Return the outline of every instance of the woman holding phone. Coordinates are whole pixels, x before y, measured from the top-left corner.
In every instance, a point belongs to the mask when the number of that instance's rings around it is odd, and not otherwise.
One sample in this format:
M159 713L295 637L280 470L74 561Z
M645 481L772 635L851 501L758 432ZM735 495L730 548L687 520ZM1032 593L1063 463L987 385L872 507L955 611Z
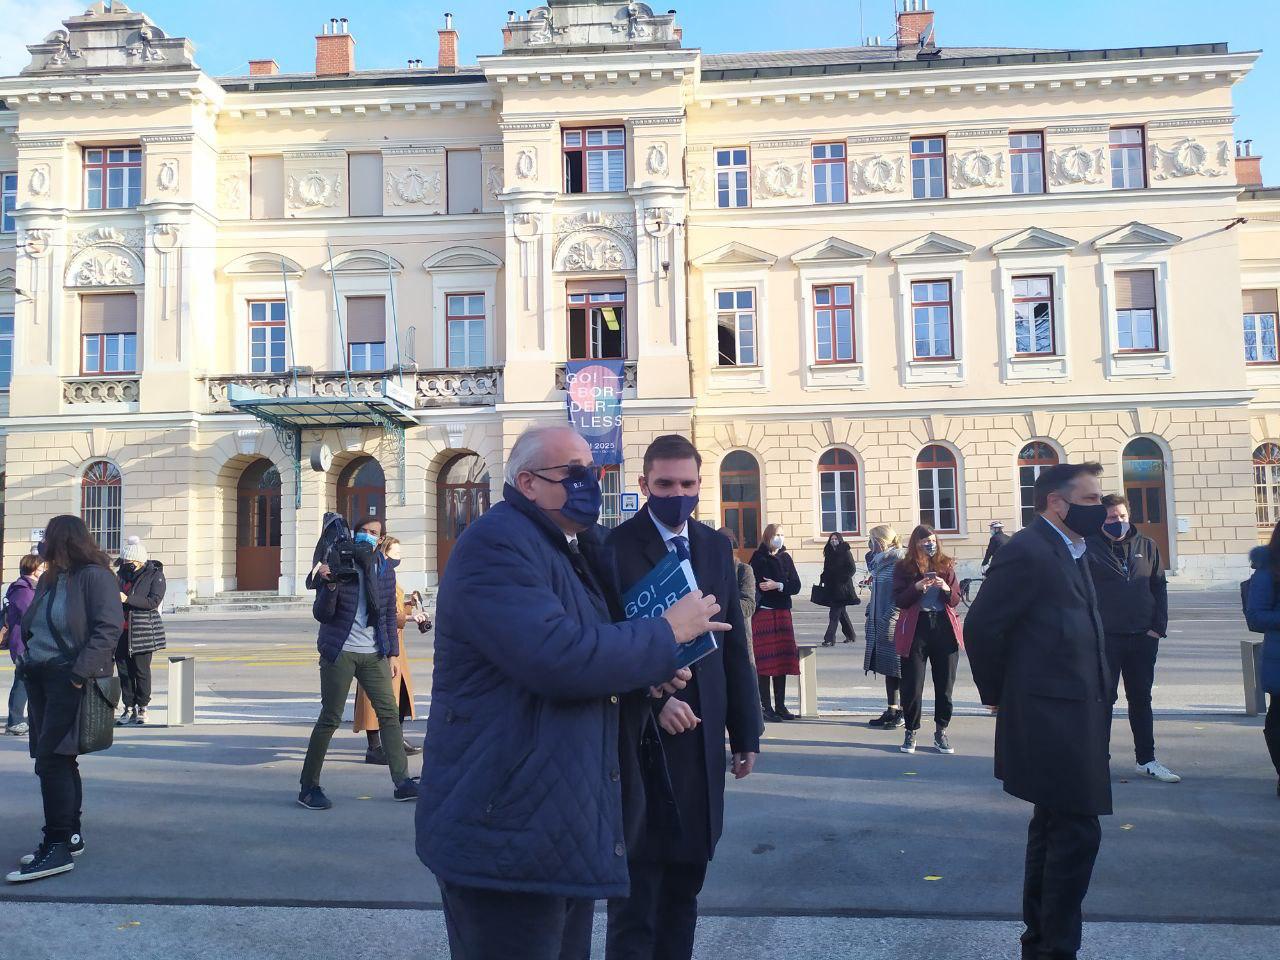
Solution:
M946 733L953 711L952 694L958 665L962 634L954 610L961 599L953 560L943 552L932 527L922 524L914 529L908 542L905 557L896 564L893 575L893 599L901 612L894 634L895 647L901 659L901 693L906 730L902 753L914 753L921 720L926 664L932 671L935 694L935 749L946 754L955 753Z

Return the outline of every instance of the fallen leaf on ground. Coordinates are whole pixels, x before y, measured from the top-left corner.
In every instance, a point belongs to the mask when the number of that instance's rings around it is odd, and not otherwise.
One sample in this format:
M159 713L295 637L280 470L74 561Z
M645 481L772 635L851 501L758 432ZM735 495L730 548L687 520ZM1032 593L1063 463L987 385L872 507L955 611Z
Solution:
M1122 824L1120 829L1127 831L1134 829L1134 824Z
M926 881L937 881L943 879L940 875L928 875L923 878Z
M918 776L917 772L913 771L908 771L903 773L904 776Z
M373 798L370 796L359 796L355 799L360 800L370 800Z

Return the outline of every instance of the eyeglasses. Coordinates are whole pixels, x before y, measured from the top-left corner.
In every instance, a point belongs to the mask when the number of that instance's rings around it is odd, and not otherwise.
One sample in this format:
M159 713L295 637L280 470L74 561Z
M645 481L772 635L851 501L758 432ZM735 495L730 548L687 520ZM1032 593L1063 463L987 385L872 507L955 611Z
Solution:
M542 468L542 470L529 470L531 474L547 482L560 483L560 479L543 476L543 471L565 469L566 473L565 479L575 482L580 482L589 478L594 474L598 476L600 468L593 463L591 464L564 464Z

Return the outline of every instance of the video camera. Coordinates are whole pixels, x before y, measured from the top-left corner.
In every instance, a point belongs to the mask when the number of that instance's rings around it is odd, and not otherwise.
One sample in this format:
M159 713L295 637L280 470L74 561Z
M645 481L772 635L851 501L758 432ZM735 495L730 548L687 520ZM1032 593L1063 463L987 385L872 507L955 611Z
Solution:
M358 580L357 554L358 548L349 525L342 515L326 511L322 524L322 531L313 553L313 573L322 563L328 566L331 580L337 582L352 582Z

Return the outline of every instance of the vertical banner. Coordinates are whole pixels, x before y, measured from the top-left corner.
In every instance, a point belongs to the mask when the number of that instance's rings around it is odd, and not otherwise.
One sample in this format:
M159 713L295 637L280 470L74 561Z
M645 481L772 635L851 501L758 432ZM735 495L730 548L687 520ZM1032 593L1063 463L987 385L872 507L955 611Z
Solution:
M566 368L566 401L569 421L591 447L595 464L602 466L622 463L622 395L625 377L624 368L625 360L605 360L569 361Z

